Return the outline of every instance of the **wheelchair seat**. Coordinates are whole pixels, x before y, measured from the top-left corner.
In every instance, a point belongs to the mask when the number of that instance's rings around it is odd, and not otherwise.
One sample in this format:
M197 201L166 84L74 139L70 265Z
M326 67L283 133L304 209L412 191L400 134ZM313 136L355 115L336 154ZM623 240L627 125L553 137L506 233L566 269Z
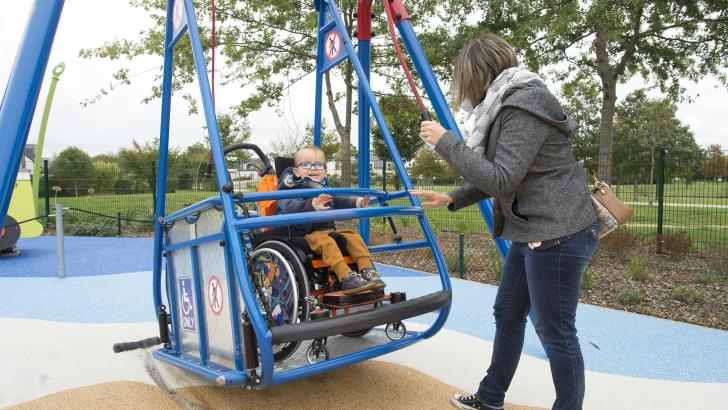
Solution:
M321 259L321 255L313 251L309 246L304 237L293 234L287 225L259 233L253 236L252 241L253 246L256 247L262 243L269 240L280 240L289 244L299 255L302 261L314 269L325 268L329 267ZM335 240L344 257L346 264L354 264L353 260L349 255L346 249L346 238L342 235L332 231L329 235Z

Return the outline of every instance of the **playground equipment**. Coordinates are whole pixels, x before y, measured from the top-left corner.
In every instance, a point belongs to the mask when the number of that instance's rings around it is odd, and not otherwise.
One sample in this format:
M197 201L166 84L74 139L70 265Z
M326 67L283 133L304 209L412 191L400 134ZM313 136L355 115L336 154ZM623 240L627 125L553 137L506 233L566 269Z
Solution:
M323 74L348 58L359 79L359 147L370 147L370 115L374 114L405 190L390 192L369 189L369 149L359 149L359 188L236 192L226 168L192 0L169 0L167 10L160 141L153 262L153 297L160 330L159 337L117 348L144 347L158 341L165 345L153 353L157 358L223 384L243 384L252 389L278 384L341 367L401 349L436 334L445 323L450 309L451 287L443 259L419 200L408 193L413 187L369 83L372 0L358 1L358 50L354 49L334 0L314 0L318 16L318 31L314 143L320 146ZM299 249L274 229L297 224L359 218L359 231L366 240L369 236L368 218L408 215L417 219L425 239L369 247L372 253L429 248L438 270L442 290L408 300L403 293L364 295L365 301L344 300L335 292L336 284L322 267L313 267L315 259L301 257ZM209 135L219 195L167 215L165 211L173 55L174 48L185 33L189 35ZM6 100L14 103L0 106L0 128L11 149L0 151L0 214L4 217L9 195L8 178L16 172L17 154L23 147L64 0L56 0L35 5L6 94ZM384 2L388 17L397 27L441 123L459 135L459 131L433 73L415 35L401 0L388 0ZM313 197L321 194L371 196L376 207L266 216L249 210L246 205L295 197ZM381 325L391 341L330 358L325 349L327 337L338 335L359 336ZM275 366L304 341L312 341L307 352L308 365L285 370ZM401 320L436 311L434 323L422 332L407 331ZM488 226L492 228L492 214L489 201L479 204ZM386 206L389 200L408 198L411 206ZM499 239L498 248L503 255L509 244ZM162 264L166 266L163 282Z
M44 228L37 220L33 220L36 216L36 207L33 197L30 174L27 172L19 172L14 185L7 216L0 232L0 256L18 256L20 253L15 246L19 238L25 238L36 237L42 234ZM22 225L17 223L22 221Z

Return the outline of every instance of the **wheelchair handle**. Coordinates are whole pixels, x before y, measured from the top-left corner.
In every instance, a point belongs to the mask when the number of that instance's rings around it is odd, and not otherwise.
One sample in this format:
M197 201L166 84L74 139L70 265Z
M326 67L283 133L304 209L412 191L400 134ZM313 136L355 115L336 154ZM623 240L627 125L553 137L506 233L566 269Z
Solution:
M223 151L223 156L224 156L234 151L241 150L251 150L255 152L263 164L263 171L261 176L269 174L273 172L273 167L272 167L268 158L265 154L257 145L250 143L237 143L224 148ZM211 176L213 165L211 157L207 165L206 170L204 175L207 177Z

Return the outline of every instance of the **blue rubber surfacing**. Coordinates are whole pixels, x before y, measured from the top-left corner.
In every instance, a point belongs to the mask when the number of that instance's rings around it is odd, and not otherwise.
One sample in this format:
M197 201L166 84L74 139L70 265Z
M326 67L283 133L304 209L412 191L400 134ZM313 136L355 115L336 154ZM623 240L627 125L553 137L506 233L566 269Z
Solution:
M152 240L144 238L94 238L66 237L66 279L56 279L55 236L20 240L21 257L0 258L0 317L88 323L122 323L149 322L155 320L151 291ZM587 370L634 377L692 382L728 383L728 332L580 303L577 313L577 325ZM446 328L492 342L495 330L492 308L497 287L453 278L453 304ZM409 299L441 289L439 277L412 270L380 264L377 268L385 278L389 289L406 291ZM528 324L523 353L545 360L545 355L531 325ZM435 315L429 314L412 319L420 323L431 323ZM484 371L488 363L482 363Z

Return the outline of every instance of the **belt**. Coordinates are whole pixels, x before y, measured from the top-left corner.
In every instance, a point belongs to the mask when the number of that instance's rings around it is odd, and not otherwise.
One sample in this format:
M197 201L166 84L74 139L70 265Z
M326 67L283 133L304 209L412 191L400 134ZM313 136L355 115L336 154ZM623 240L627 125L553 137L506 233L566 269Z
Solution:
M560 244L566 241L570 238L570 234L566 236L542 241L529 242L528 245L530 249L535 250L543 250L551 248Z

